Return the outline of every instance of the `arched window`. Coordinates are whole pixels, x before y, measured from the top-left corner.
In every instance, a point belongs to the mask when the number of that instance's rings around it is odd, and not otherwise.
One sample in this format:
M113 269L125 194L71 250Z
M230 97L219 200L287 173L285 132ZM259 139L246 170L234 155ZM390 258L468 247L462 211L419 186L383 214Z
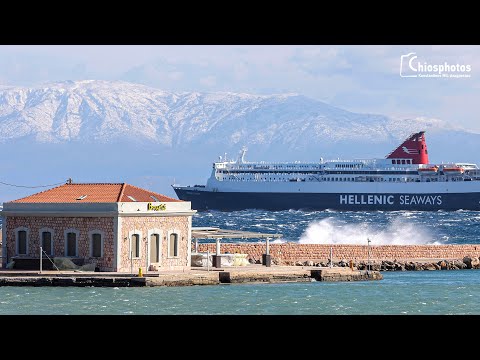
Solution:
M103 257L104 252L103 247L103 243L104 235L103 231L97 230L93 230L88 233L90 241L90 256L92 257L99 258Z
M70 257L77 257L78 255L78 245L79 231L74 229L68 229L64 231L65 237L65 256Z
M150 235L150 262L155 263L159 263L160 261L160 238L159 234L155 233Z
M178 257L178 234L176 233L171 233L169 236L169 250L168 248L169 257Z
M52 240L53 242L52 232L48 231L42 231L41 234L41 242L42 250L48 255L53 255L53 249Z
M24 227L20 227L15 230L16 244L16 254L19 255L27 255L28 253L28 238L29 233L28 229Z
M140 235L138 234L132 234L131 239L131 257L134 258L139 258L140 256Z

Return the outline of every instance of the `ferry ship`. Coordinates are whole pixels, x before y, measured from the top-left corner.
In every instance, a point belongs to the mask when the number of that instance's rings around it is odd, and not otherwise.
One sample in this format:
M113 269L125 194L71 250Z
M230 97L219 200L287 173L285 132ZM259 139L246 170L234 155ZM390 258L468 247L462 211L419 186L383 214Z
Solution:
M480 210L480 170L475 163L452 163L430 164L424 130L411 135L398 147L382 159L331 160L312 163L297 162L285 163L250 162L245 160L246 149L244 147L236 160L229 160L225 158L213 163L213 169L210 177L205 185L184 186L172 185L179 199L191 201L193 209L202 210L214 209L225 211L248 209L285 210L289 209L312 210L426 210Z

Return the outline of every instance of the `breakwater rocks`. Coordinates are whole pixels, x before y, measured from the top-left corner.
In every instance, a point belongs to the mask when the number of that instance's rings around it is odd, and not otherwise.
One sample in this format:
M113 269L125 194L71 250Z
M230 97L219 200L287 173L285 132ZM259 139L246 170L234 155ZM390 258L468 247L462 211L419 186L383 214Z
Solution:
M416 270L435 270L474 269L479 268L480 244L416 245L369 245L337 244L330 245L324 244L302 244L294 242L271 243L269 249L273 265L328 266L328 260L332 254L335 267L349 267L350 259L357 270L365 269L369 258L372 270L391 271ZM221 253L239 254L246 254L250 263L260 264L266 249L266 243L248 243L221 243ZM205 244L199 244L199 252L206 252L207 248L211 253L215 252L215 243Z
M271 243L269 249L272 259L276 259L284 264L300 261L304 262L310 260L314 262L328 261L332 252L333 259L339 261L343 259L347 261L352 260L357 263L369 259L379 261L398 259L396 260L428 261L437 263L439 261L445 259L450 261L458 259L462 260L465 257L475 258L480 258L480 244L416 245L371 245L335 244L331 245L325 244L303 244L296 242L288 242L284 243ZM247 258L251 258L257 261L262 259L262 255L266 250L266 243L245 243L221 243L221 253L239 254L248 254ZM206 252L208 248L211 254L215 252L215 243L204 244L199 244L199 252Z
M480 259L477 257L469 257L467 256L462 259L452 260L444 260L432 261L431 259L427 260L405 261L399 261L395 260L391 261L387 260L379 261L371 261L368 267L369 270L378 271L412 271L435 270L450 270L473 269L480 269ZM367 266L368 262L364 261L357 262L344 260L339 261L333 261L333 267L352 267L358 270L367 270ZM311 261L306 261L286 262L281 265L330 267L330 262L317 262ZM278 260L273 259L271 263L280 264Z

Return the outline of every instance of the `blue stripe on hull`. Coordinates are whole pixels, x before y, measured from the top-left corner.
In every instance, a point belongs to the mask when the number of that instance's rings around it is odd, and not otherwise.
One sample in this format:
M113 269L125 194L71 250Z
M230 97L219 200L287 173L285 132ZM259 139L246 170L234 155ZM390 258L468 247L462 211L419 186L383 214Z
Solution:
M256 193L234 192L213 192L174 188L178 198L192 203L192 209L201 210L217 210L230 211L248 209L285 210L291 209L320 210L330 209L355 211L376 210L390 211L401 210L422 210L426 211L447 210L451 211L460 209L469 210L480 210L480 193L419 194L367 194L315 193Z

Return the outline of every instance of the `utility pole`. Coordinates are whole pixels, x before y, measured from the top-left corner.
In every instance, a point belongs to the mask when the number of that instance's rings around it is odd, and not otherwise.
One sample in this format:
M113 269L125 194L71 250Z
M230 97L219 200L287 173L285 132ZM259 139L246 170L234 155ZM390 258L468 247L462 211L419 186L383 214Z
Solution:
M329 267L332 268L333 268L333 248L334 247L330 246L330 262Z
M371 271L370 258L370 243L371 241L368 237L367 240L367 260L368 258L367 263L367 273L370 268Z

